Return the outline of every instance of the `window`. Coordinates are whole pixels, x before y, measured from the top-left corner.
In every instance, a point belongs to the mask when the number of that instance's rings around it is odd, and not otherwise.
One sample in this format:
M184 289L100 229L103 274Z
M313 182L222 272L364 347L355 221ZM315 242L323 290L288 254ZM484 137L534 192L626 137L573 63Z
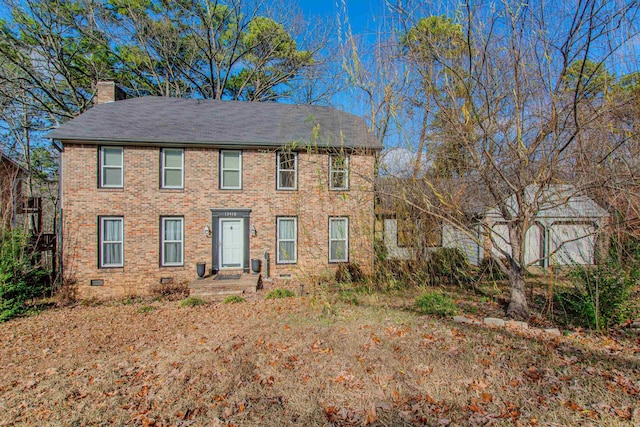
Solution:
M277 190L297 190L297 153L291 152L277 152Z
M242 189L242 155L241 151L221 151L221 189Z
M335 190L347 190L349 186L348 181L348 177L349 173L348 169L349 163L349 159L347 156L339 155L330 155L330 189Z
M297 221L296 217L279 217L277 220L277 262L283 264L291 263L290 264L296 263L297 259Z
M100 267L124 267L123 246L123 217L99 217L100 239Z
M178 189L183 188L184 170L184 149L161 149L161 162L162 166L161 177L161 188Z
M100 147L100 187L107 188L123 188L123 147Z
M183 218L179 217L161 217L161 266L183 266Z
M329 262L348 262L348 218L342 217L336 217L334 218L329 218Z

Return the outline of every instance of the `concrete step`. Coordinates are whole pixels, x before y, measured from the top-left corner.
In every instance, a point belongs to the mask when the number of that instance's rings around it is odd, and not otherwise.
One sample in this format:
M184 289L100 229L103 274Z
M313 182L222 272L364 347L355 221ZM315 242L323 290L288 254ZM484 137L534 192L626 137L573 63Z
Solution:
M195 290L191 289L190 296L206 298L211 298L224 297L232 295L242 295L247 293L244 290L240 289L231 289L209 290Z
M230 279L216 280L216 276L211 276L201 279L193 281L190 285L190 295L204 297L217 297L229 295L240 295L244 293L251 293L256 291L257 287L261 280L260 275L254 275L245 273L224 271L222 274L226 276L231 274L240 275L237 279Z

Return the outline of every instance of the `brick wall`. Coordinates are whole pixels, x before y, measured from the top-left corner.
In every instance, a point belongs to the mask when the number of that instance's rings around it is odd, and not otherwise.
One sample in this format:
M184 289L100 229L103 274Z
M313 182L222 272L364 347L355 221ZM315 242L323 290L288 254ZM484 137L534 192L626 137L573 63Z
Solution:
M212 259L212 238L204 235L205 226L213 227L210 208L251 209L250 223L256 228L256 235L250 238L250 258L262 258L265 250L270 254L270 274L275 277L288 274L296 281L333 270L336 266L328 262L328 222L330 216L349 216L349 260L357 263L366 271L372 269L373 195L374 156L370 153L350 154L350 187L348 191L329 191L328 155L324 153L300 152L298 158L298 191L276 191L276 150L244 150L242 154L243 172L243 190L219 190L219 148L185 148L184 190L160 190L160 147L128 146L124 148L124 189L98 189L98 147L94 145L65 144L63 156L63 217L64 273L66 278L74 280L77 297L113 297L147 293L164 277L172 277L175 282L196 280L196 262L206 262L209 269ZM98 268L98 216L124 216L124 268ZM160 216L184 216L184 267L160 267ZM298 256L296 265L276 265L276 216L298 216ZM89 286L92 279L103 279L104 286Z

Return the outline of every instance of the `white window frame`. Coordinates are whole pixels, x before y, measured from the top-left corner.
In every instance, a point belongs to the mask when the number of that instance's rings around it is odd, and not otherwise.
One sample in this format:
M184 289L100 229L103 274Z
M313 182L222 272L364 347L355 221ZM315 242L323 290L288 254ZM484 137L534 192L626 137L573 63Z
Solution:
M349 156L345 155L339 155L333 154L329 156L329 185L331 190L349 190L349 171L350 161ZM341 187L334 186L334 174L338 173L345 173L345 185ZM334 158L344 158L345 164L344 169L334 169L333 164Z
M277 190L297 190L297 181L298 153L291 151L277 151ZM281 156L286 154L289 155L293 155L293 160L294 162L293 169L281 169ZM286 187L282 185L281 172L293 172L294 178L292 187Z
M329 227L328 231L329 237L329 245L328 249L329 255L329 262L332 263L348 262L349 258L349 217L329 217ZM331 224L335 221L345 221L345 239L340 239L332 238L331 233ZM335 241L345 241L345 259L340 259L332 258L331 247L331 243Z
M100 246L99 267L102 268L115 268L124 267L124 218L120 216L101 216L99 223L99 242ZM106 244L113 244L115 243L120 243L120 255L121 263L115 264L108 264L104 263L105 247ZM121 231L120 240L106 241L104 239L105 221L119 221L121 224L120 229Z
M297 238L298 234L297 225L297 217L292 216L290 217L277 217L277 230L276 240L277 264L297 264ZM288 221L293 220L294 222L294 239L280 239L280 223L283 219ZM280 260L280 242L291 242L292 240L294 243L294 249L293 258L290 260Z
M184 149L180 148L161 148L161 188L166 189L184 189L184 158L185 156ZM166 166L165 155L166 151L175 151L181 153L181 164L179 168L174 166L170 167ZM168 170L181 170L181 185L177 186L167 185L165 171Z
M124 148L117 146L100 146L99 178L100 188L123 188L124 184ZM120 149L120 157L121 159L120 166L115 166L105 165L105 159L104 150L107 149ZM120 169L120 185L108 185L104 183L104 175L103 171L106 169Z
M161 236L161 266L166 267L184 266L184 218L179 216L162 216L161 219L161 228L160 232ZM165 221L174 221L179 220L181 225L181 240L165 240ZM165 243L180 243L180 262L166 262L165 257Z
M237 190L242 189L242 171L243 167L242 150L221 150L220 155L220 188L226 190ZM239 169L224 169L224 157L226 153L239 153ZM239 171L239 181L238 186L224 186L224 173L227 171Z

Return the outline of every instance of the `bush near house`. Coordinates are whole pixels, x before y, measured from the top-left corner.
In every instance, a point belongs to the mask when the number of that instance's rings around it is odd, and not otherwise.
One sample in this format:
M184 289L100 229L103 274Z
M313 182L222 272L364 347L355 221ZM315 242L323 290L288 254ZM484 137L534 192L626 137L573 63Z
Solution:
M27 235L21 230L0 229L0 322L6 321L27 311L27 302L32 299L43 296L48 290L47 282L48 272L37 264L37 255L29 251Z
M432 314L442 316L449 316L455 314L457 311L455 303L449 296L438 292L429 292L431 293L426 293L418 297L415 302L415 306L417 311L423 314Z

